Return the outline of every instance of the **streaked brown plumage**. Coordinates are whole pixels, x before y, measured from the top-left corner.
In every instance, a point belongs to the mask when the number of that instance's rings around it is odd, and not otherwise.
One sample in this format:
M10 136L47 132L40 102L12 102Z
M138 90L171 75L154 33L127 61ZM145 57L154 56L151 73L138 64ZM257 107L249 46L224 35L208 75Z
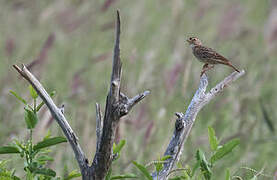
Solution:
M221 64L226 65L232 67L235 71L240 72L237 68L234 67L228 59L221 55L211 48L206 47L202 45L201 41L197 38L196 37L192 37L188 39L187 40L187 41L190 45L192 48L194 56L201 62L205 63L201 72L201 76L208 70L214 67L215 64ZM212 66L209 66L210 65Z

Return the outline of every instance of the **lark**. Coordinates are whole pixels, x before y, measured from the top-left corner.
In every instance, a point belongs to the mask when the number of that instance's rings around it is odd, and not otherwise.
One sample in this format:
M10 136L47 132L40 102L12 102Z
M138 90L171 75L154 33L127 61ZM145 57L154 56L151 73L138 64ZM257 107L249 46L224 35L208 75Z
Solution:
M235 71L240 72L237 68L234 67L228 59L221 55L211 48L206 47L202 45L202 43L199 38L194 37L190 37L187 41L190 45L192 49L194 55L200 62L204 63L204 65L202 69L200 77L208 70L214 67L215 64L221 64L226 65L232 67Z

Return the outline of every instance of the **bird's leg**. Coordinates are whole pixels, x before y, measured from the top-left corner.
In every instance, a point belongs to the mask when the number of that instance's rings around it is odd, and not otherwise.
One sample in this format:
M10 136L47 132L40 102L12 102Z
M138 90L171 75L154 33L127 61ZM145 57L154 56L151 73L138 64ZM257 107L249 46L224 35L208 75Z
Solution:
M207 63L203 65L202 70L200 76L201 77L209 68L209 64Z
M210 65L209 67L208 65L207 71L213 68L214 66L215 65Z

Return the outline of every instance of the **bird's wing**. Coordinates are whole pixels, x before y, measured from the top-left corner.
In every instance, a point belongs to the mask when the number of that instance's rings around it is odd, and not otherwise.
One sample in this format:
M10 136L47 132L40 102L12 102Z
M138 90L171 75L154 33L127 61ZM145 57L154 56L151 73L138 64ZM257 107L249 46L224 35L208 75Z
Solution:
M199 54L201 54L201 58L206 59L212 59L218 62L218 63L222 63L225 64L229 62L229 60L225 58L225 57L221 55L211 48L205 47L206 46L201 46L199 47L198 48Z

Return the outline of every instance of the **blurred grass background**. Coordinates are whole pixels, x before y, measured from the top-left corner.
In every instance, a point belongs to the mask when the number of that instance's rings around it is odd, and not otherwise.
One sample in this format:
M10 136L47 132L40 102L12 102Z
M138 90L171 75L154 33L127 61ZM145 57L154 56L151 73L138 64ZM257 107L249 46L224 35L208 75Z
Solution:
M242 1L214 0L174 0L170 1L162 0L153 1L145 0L136 1L122 0L66 0L52 1L20 0L0 0L0 145L6 144L14 138L26 138L26 132L22 105L8 93L11 89L28 99L28 84L20 78L12 68L12 64L30 64L31 69L49 91L56 90L55 102L66 106L65 113L69 122L79 137L82 146L91 162L95 149L95 103L100 102L103 113L110 78L114 40L114 25L116 9L120 9L122 22L121 53L123 68L122 91L131 96L148 89L152 93L144 100L127 116L122 119L117 134L117 139L122 138L127 140L127 144L123 151L119 160L113 166L113 170L116 174L135 171L131 163L134 159L142 163L147 163L162 156L173 132L175 120L174 112L184 112L197 88L202 65L193 57L190 47L183 41L190 36L198 36L206 46L213 47L232 61L235 66L246 70L246 75L240 79L227 89L200 112L181 157L181 164L194 165L194 154L199 147L209 153L207 126L212 126L220 140L225 141L236 136L241 139L241 145L215 168L215 179L224 179L224 168L230 168L232 174L250 178L251 172L240 168L245 166L259 170L264 169L264 173L273 176L277 170L276 133L274 127L276 115L274 108L277 104L276 98L277 78L276 70L277 44L277 2L268 0L246 0ZM56 160L50 166L56 170L61 177L68 170L79 169L69 145L59 145L52 153ZM40 114L40 122L36 130L35 139L40 140L46 133L49 128L54 135L63 134L45 107ZM228 75L232 70L228 67L218 65L208 73L211 87ZM19 158L11 162L11 167L22 167Z

